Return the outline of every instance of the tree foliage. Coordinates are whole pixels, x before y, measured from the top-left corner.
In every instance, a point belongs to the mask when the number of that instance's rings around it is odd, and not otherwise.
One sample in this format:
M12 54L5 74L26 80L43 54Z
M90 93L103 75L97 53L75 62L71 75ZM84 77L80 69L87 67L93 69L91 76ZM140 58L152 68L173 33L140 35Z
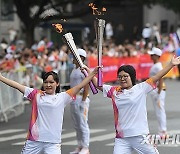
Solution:
M33 43L34 37L34 30L37 25L39 25L39 23L57 19L59 20L62 19L67 19L72 18L79 17L88 13L90 13L90 9L88 6L89 0L13 0L14 6L15 4L15 10L12 12L16 13L24 25L24 30L26 34L26 41L29 46ZM69 8L72 3L73 7L70 11ZM92 1L96 3L96 0Z

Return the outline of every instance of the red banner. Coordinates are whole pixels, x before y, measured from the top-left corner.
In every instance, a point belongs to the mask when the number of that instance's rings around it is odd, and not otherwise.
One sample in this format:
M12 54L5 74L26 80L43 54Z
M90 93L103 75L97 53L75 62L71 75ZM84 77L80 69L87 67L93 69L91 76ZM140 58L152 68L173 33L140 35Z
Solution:
M117 74L118 68L122 65L132 65L136 70L136 76L137 80L144 80L148 78L149 76L149 71L153 63L150 56L147 54L143 54L145 55L140 55L136 57L118 58L103 56L102 60L103 66L103 82L112 82L117 80ZM172 56L172 54L170 53L164 53L161 57L160 61L162 62L163 66L169 62ZM88 62L88 66L92 69L97 66L97 57L89 57ZM178 75L177 67L174 67L167 75L166 77L172 77L173 79L174 75L176 78Z

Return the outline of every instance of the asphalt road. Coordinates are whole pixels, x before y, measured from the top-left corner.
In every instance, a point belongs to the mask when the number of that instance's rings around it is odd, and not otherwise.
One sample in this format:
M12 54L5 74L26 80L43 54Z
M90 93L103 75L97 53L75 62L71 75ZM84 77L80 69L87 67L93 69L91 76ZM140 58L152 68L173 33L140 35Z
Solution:
M99 94L90 96L91 100L89 115L89 122L91 133L90 150L91 154L112 154L113 149L114 135L115 135L114 128L113 110L112 109L111 101L102 97L102 93L100 91ZM29 122L30 110L30 105L28 104L25 108L25 112L21 115L10 120L7 123L3 122L0 123L0 154L19 154L22 148L24 143ZM169 134L180 134L180 81L167 79L166 81L167 87L166 107L167 119L167 126ZM71 151L76 147L75 133L72 125L69 110L70 106L67 106L65 110L64 119L62 138L62 154L67 154ZM148 98L147 103L149 126L151 134L157 133L157 122L152 103L149 97ZM161 154L180 154L180 139L179 144L175 144L159 145L157 148Z

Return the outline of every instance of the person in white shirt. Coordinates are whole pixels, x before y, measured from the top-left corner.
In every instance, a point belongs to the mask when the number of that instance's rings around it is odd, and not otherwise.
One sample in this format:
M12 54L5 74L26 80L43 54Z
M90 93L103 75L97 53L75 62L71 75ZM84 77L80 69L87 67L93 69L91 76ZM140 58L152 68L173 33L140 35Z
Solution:
M173 68L173 66L180 64L180 57L173 58L170 63L163 69L155 75L143 82L138 84L135 83L136 79L136 72L134 68L130 65L124 65L119 68L117 72L117 76L120 83L120 86L114 86L103 84L103 87L97 87L97 80L94 76L93 81L96 87L103 92L104 97L111 98L114 114L115 129L116 133L114 148L113 154L131 154L132 150L134 150L140 154L157 154L158 152L156 148L151 144L144 141L148 140L147 136L149 132L147 117L146 100L147 94L155 88L155 83L158 81ZM87 68L89 74L90 70Z
M19 83L4 77L0 74L0 81L18 90L25 95L23 96L31 101L32 108L31 117L28 131L27 140L22 150L21 154L61 154L61 136L63 119L64 109L68 103L69 104L74 99L76 94L79 93L80 89L89 83L93 76L97 74L97 68L95 68L94 71L79 84L69 90L65 92L60 92L60 86L58 74L52 71L44 74L43 79L43 90L33 89L20 84Z
M161 44L161 38L158 25L155 23L154 22L152 29L152 31L153 41L156 46L159 44Z
M113 31L113 27L111 23L110 22L106 24L105 29L106 39L108 40L112 39L113 35L114 35Z
M147 48L150 41L151 36L152 34L152 30L149 23L147 23L142 32L142 35L145 41L145 48Z
M166 123L166 117L165 106L165 102L166 88L165 84L163 80L163 78L161 78L157 83L157 88L153 90L150 94L155 110L156 116L158 121L159 129L159 134L161 137L165 137L166 135L167 128ZM154 65L150 68L149 77L151 77L153 76L163 69L161 62L159 61L161 54L162 56L162 52L159 48L153 47L151 51L147 52L151 55L151 59L153 60Z
M69 153L71 154L89 154L89 142L90 134L88 122L88 117L89 105L90 101L88 91L89 87L87 84L86 86L82 88L76 96L76 100L70 103L71 111L71 115L73 123L74 128L76 131L76 139L77 137L78 147L72 152ZM83 73L81 72L80 67L75 59L73 59L73 63L75 64L75 67L72 71L70 75L70 87L72 88L77 85L81 83L85 77ZM87 55L86 51L82 49L79 49L77 50L83 62L85 61Z

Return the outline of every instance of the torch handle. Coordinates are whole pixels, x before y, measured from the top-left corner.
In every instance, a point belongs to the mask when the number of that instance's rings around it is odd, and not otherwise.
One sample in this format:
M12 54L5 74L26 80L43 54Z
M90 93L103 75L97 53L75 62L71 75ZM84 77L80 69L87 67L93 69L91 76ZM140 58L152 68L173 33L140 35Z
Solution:
M93 94L97 94L98 92L98 91L92 81L91 82L90 80L89 85L91 89ZM88 75L87 71L85 70L83 70L83 73L86 78Z
M102 68L98 68L98 86L101 87L102 87L102 82L103 78L102 80L103 73L102 72Z

